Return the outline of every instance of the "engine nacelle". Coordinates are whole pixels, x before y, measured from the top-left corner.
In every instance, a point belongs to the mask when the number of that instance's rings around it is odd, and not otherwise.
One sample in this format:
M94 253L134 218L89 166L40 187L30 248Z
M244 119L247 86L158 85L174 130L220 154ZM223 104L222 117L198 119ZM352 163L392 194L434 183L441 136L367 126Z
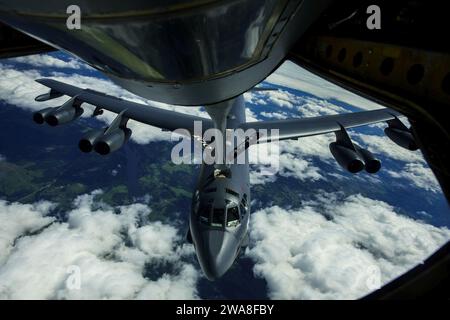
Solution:
M45 121L51 126L55 126L63 124L68 123L78 118L82 115L84 111L83 108L77 107L71 107L67 108L59 108L51 112L45 116Z
M389 127L384 130L385 133L389 138L391 140L398 145L411 151L413 151L418 150L418 146L414 139L410 131L402 130L395 128L394 128Z
M56 108L50 107L49 107L33 113L33 121L38 124L43 124L45 121L45 117L51 113Z
M380 170L381 166L381 161L374 156L371 152L367 150L355 145L355 147L358 153L362 158L364 162L366 172L372 174L376 173Z
M365 165L362 158L358 153L335 142L332 142L329 146L331 152L333 156L340 166L346 170L351 173L355 173L359 172L364 169Z
M56 91L52 89L49 92L38 96L35 99L35 101L40 102L42 102L50 100L61 97L65 94Z
M85 153L89 153L93 150L96 143L103 135L105 131L105 129L101 129L97 130L94 130L90 131L84 136L80 140L78 145L80 150Z
M105 135L98 139L94 146L96 152L102 155L106 155L117 150L123 146L126 141L130 138L132 131L128 128L118 128L112 132Z

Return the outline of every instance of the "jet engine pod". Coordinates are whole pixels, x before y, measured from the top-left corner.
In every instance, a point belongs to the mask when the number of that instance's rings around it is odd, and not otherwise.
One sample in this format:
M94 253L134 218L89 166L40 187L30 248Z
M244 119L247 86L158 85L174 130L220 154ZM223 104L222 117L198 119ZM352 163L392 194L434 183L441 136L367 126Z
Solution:
M71 107L69 108L59 108L51 112L45 116L45 121L51 126L55 126L67 123L72 121L80 117L84 111L82 108L78 107Z
M35 99L35 101L40 102L42 102L57 98L58 98L64 95L64 94L51 89L49 92L38 96Z
M117 150L122 147L131 135L132 131L128 128L119 128L104 135L100 138L98 140L95 144L94 148L96 152L102 155L106 155Z
M409 130L402 130L397 128L389 127L384 130L385 133L389 138L391 140L398 145L411 151L415 151L419 148L417 144L414 139L414 138Z
M33 121L38 124L43 124L45 121L45 117L52 112L55 108L49 107L33 113Z
M351 173L355 173L359 172L365 168L365 165L359 154L355 151L343 146L336 142L332 142L329 146L331 152L333 156L340 166L346 170Z
M102 137L105 131L105 129L100 129L98 130L92 130L90 131L85 135L80 140L78 145L80 150L85 153L87 153L91 152L94 148L95 143Z
M377 160L374 155L369 151L360 147L355 145L355 147L359 155L362 157L365 164L365 171L371 174L377 173L380 170L381 166L381 162L378 158Z

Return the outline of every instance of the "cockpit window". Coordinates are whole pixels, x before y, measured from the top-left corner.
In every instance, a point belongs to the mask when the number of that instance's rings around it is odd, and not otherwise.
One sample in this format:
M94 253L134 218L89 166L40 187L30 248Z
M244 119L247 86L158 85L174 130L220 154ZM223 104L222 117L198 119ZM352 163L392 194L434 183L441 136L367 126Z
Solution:
M228 188L224 189L226 190L226 192L236 197L239 197L239 194L236 192Z
M230 227L234 227L238 225L239 223L239 211L237 206L233 206L233 207L228 208L227 213L227 226Z
M205 204L201 204L198 211L199 221L207 225L214 227L225 227L225 225L228 227L235 227L239 225L240 221L239 206L235 203L228 200L227 202L227 206L232 205L228 209L222 208L212 208L212 203ZM225 211L226 213L226 219L225 216ZM212 215L210 214L212 210Z
M210 219L210 215L212 207L211 204L205 204L201 205L198 212L200 221L206 224L209 224Z
M225 218L225 210L222 208L214 208L211 226L219 227L223 227Z

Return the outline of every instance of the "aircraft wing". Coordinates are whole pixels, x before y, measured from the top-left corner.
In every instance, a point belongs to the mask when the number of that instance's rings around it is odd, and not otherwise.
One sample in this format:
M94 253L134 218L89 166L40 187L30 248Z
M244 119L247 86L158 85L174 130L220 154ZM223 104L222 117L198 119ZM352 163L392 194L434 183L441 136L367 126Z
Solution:
M375 123L379 122L392 120L401 116L399 113L390 109L385 108L375 110L349 113L305 118L254 122L243 123L240 127L242 130L254 129L258 131L262 129L267 129L269 138L283 140L329 133L336 132L344 128L351 128ZM279 136L270 136L270 129L279 129ZM267 142L268 136L260 136L258 142Z
M95 106L100 109L104 109L119 114L122 112L124 117L169 131L173 131L180 128L187 129L192 136L194 133L194 121L202 121L202 133L209 128L213 127L213 123L210 119L194 116L137 103L118 98L99 92L89 89L84 89L57 81L52 79L38 79L37 82L51 89L51 94L58 96L65 95L76 98L80 102L88 103Z

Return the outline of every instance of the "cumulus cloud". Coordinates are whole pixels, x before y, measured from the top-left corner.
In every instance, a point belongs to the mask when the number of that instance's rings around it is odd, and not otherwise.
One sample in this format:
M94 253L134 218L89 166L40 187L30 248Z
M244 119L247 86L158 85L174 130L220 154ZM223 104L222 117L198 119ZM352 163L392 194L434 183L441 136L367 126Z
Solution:
M199 274L193 266L184 260L193 254L192 247L183 244L176 227L158 222L142 223L151 212L146 205L137 203L132 205L113 208L95 202L93 198L101 192L96 191L90 194L79 196L74 202L74 209L67 213L67 222L59 222L48 215L53 205L47 202L30 205L0 201L0 217L2 221L0 233L0 298L7 299L182 299L197 299L196 284ZM168 272L151 279L144 276L147 268L152 268L162 263L171 264L173 272ZM79 276L79 287L69 286L75 275ZM79 273L72 273L72 269Z
M282 152L290 153L304 157L310 157L315 156L325 161L334 159L333 158L329 149L329 144L335 141L336 139L334 134L325 134L323 135L314 136L308 137L300 138L296 140L289 140L280 142L280 148Z
M6 63L21 63L29 65L35 67L58 68L78 69L87 68L93 69L86 64L78 60L70 57L67 61L51 55L47 54L37 54L39 55L34 55L12 58L3 60Z
M251 246L245 253L255 261L254 274L267 280L270 298L279 299L354 299L365 295L398 276L422 261L440 246L450 239L450 231L446 228L438 228L398 214L393 207L383 202L356 195L341 199L331 194L322 194L314 201L307 202L300 209L286 210L276 206L261 210L253 214L251 222Z
M246 103L248 103L258 105L267 105L267 102L261 98L260 92L257 92L249 91L244 93L244 99Z
M272 112L261 112L260 115L267 118L278 119L286 119L290 117L285 113L273 112Z
M396 144L390 140L387 136L383 135L371 135L356 133L357 134L352 134L352 136L363 143L371 151L375 154L384 154L388 158L404 162L411 162L426 163L420 151L411 151L401 147Z
M269 144L264 144L252 145L248 150L249 160L252 165L250 173L250 184L262 184L276 181L278 176L293 177L301 180L302 181L314 181L325 178L319 173L320 169L312 164L310 159L303 157L302 153L289 152L289 149L283 144L286 142L288 146L293 142L282 141L278 143L273 142Z
M273 174L268 175L264 173L264 169L259 166L251 166L251 168L249 176L250 184L253 185L264 184L274 182L276 181L277 176Z
M178 299L190 299L193 297L192 292L197 285L198 271L191 265L183 265L179 273L173 276L165 274L157 280L147 283L138 294L136 298L148 300L149 299L168 299L172 297Z
M279 107L292 109L297 101L297 97L293 95L288 92L282 90L279 90L275 91L268 91L264 94L268 97L270 102Z
M348 113L349 111L348 109L341 107L322 99L315 98L309 97L310 98L305 98L303 103L298 109L302 116L303 117L316 117L326 115L332 115L342 113Z
M0 154L0 162L5 161L6 161L6 157Z
M10 204L3 200L0 200L0 219L2 222L0 225L0 265L3 263L10 253L16 240L19 236L34 232L46 226L54 221L54 218L44 216L54 206L48 202L41 202L33 205L16 203L12 203Z
M341 88L311 73L289 61L286 61L271 75L265 80L271 83L278 85L303 91L324 99L335 99L349 104L358 108L370 110L384 107Z
M337 170L340 168L332 156L328 146L331 142L335 141L334 134L329 134L317 136L307 137L296 140L290 140L280 141L274 149L274 142L265 151L263 147L250 146L249 151L249 156L250 162L255 164L250 172L250 180L251 184L262 184L275 182L279 176L296 178L302 181L316 181L320 179L326 180L325 174L318 166L313 164L312 158L317 158L330 164L334 165Z
M280 155L280 170L279 175L287 177L293 177L303 181L309 180L313 181L325 178L319 173L320 169L311 165L310 161L298 157L288 153L284 153Z
M293 90L289 91L281 89L276 90L246 93L244 95L247 103L250 103L250 108L252 105L261 106L266 106L275 107L275 111L284 111L290 113L292 117L314 117L324 115L330 115L340 113L348 112L348 110L342 107L321 98L310 96L299 95ZM271 114L260 110L262 109L255 109L260 115L267 116ZM275 115L280 114L276 112L271 113ZM297 114L292 115L292 112L299 113Z
M420 163L407 163L401 171L396 171L388 170L387 173L394 178L401 178L405 179L412 184L422 189L436 193L441 192L440 186L436 178L431 170L427 167Z

